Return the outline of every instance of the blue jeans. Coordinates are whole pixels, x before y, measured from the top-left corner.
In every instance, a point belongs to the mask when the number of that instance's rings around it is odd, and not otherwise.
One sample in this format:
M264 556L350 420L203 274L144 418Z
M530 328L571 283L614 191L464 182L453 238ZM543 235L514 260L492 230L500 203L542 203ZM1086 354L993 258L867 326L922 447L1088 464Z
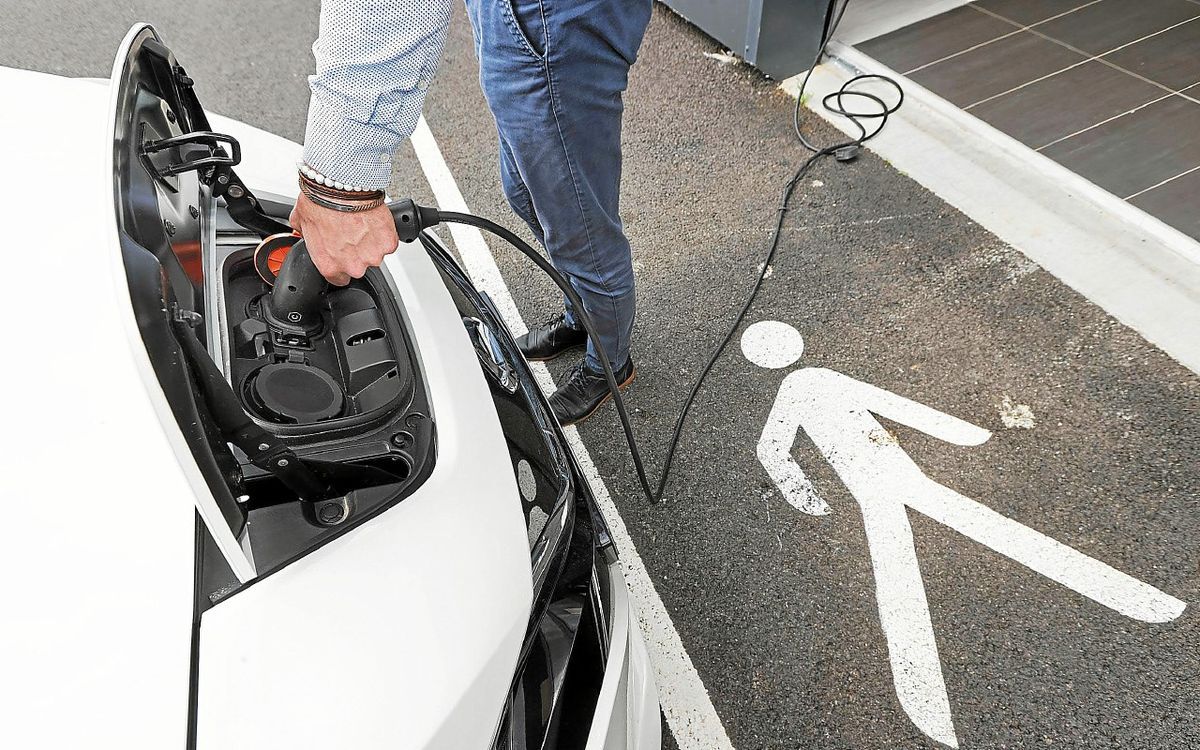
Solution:
M635 307L634 279L630 247L619 216L622 95L651 13L652 0L466 0L480 66L480 82L498 129L502 186L511 206L544 246L556 268L568 278L596 327L600 342L616 370L628 362ZM594 370L602 369L594 342L589 341L586 364ZM575 313L567 303L567 321L576 325Z

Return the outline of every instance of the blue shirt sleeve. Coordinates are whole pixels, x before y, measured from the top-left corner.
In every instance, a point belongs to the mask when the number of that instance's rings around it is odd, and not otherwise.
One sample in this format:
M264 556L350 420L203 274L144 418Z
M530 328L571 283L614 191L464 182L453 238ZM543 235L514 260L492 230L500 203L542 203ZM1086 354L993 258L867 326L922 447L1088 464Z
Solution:
M313 47L317 73L309 78L311 93L303 158L310 167L333 180L370 189L385 189L390 181L392 155L416 127L426 93L444 47L451 13L451 0L324 0L321 8L319 36Z

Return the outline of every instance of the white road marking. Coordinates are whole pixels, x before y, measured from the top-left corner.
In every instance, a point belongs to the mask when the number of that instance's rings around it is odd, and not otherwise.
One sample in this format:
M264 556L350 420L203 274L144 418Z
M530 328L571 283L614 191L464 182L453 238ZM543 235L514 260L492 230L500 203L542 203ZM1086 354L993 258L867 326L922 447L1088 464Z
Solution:
M802 336L793 326L777 321L760 321L748 327L741 338L743 352L748 359L758 366L770 369L777 369L790 366L800 358L803 352L804 344Z
M703 55L707 58L712 59L724 65L732 64L736 64L742 61L731 51L717 53L711 52L704 52Z
M1009 396L1005 395L999 405L999 415L1004 426L1009 429L1033 429L1036 425L1036 421L1031 408L1027 405L1013 402Z
M759 460L790 504L805 513L822 515L830 511L791 454L799 429L803 429L857 501L862 514L875 577L877 607L887 643L895 690L902 706L916 726L936 741L957 748L950 705L908 516L910 508L1111 609L1143 622L1162 623L1179 617L1186 603L1007 517L930 479L899 445L895 437L876 420L874 413L955 445L975 447L991 439L989 431L890 392L828 369L808 367L793 371L784 379L757 446ZM797 350L793 337L782 332L779 321L762 321L749 327L741 340L743 352L750 361L780 367L781 358L765 350L782 341L790 353Z
M570 426L565 431L568 442L602 509L620 553L627 581L654 669L662 709L680 750L732 750L733 746L704 686L613 502L609 493L576 429ZM478 288L490 296L513 334L520 337L528 329L480 231L473 227L451 224L449 229L467 273ZM422 116L411 140L421 166L441 209L462 212L469 211L462 195L426 122ZM553 381L544 365L535 363L532 368L543 390L554 390Z

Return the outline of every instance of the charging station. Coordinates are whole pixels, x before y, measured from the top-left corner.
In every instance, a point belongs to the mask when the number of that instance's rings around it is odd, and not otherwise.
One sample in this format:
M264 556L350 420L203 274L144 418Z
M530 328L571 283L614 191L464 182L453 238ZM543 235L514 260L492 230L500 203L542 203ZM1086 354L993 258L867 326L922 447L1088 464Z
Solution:
M781 80L802 72L809 67L825 35L834 4L832 0L664 0L666 5L753 65L769 75Z

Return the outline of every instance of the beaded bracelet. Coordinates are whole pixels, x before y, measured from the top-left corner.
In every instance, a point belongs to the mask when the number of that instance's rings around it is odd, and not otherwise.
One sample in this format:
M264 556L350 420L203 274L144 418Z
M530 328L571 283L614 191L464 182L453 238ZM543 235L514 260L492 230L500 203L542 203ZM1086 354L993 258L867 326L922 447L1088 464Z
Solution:
M305 177L318 185L324 186L338 190L353 193L380 193L383 191L373 190L357 185L352 185L336 181L321 174L307 164L302 161L297 163L297 167L301 175Z

